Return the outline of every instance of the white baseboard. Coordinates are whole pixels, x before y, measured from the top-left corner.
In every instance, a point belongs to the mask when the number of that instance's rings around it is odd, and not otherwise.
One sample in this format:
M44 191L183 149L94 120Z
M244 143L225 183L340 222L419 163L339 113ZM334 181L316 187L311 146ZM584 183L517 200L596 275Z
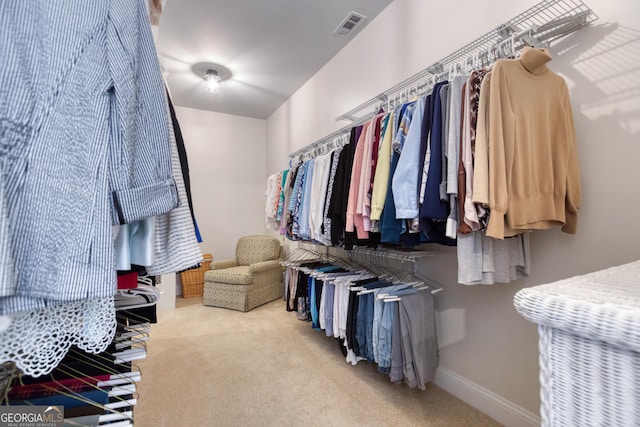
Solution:
M436 373L435 384L441 388L479 410L507 427L535 427L540 426L540 417L485 388L471 381L448 369L439 367Z

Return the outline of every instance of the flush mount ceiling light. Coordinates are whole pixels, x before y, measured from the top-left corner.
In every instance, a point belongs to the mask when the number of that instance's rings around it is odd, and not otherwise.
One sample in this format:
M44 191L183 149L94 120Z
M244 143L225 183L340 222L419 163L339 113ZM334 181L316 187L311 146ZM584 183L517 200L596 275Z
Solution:
M220 91L220 83L227 80L231 77L231 72L225 67L221 65L209 62L200 62L192 66L191 69L194 74L200 78L203 79L205 88L208 92L217 93Z
M220 78L218 72L215 70L209 69L203 77L204 81L205 79L206 90L212 93L218 93L220 89Z

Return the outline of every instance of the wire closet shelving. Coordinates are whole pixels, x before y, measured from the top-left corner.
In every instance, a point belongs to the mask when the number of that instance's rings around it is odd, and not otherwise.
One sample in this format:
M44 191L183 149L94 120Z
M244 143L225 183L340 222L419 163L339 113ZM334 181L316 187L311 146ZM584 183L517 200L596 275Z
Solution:
M547 47L554 41L570 34L598 19L592 10L580 0L544 0L487 33L399 83L337 117L336 121L350 121L348 125L290 154L289 159L291 165L307 157L312 157L324 149L346 143L350 129L363 123L370 119L374 113L382 108L389 109L407 100L412 96L430 90L437 81L443 80L462 70L491 63L497 59L510 56L514 51L524 46Z

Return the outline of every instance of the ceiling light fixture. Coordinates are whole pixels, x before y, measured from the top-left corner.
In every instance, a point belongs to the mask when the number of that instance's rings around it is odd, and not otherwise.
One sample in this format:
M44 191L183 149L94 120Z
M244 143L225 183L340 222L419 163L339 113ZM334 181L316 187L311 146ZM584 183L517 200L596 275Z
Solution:
M232 73L229 69L219 64L210 62L200 62L191 66L191 70L199 79L203 79L205 83L205 89L211 93L219 93L221 90L221 83L231 78Z
M218 93L220 90L220 79L218 71L209 68L203 78L205 80L206 90L209 92L214 93Z

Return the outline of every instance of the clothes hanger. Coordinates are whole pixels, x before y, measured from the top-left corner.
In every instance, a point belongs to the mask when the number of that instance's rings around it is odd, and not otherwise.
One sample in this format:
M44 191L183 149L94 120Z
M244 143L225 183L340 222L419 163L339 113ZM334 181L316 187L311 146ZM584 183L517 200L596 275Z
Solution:
M503 53L505 58L514 59L514 53L513 44L512 37L513 39L513 34L506 40L505 40L503 48Z
M145 322L147 323L131 324L124 327L122 332L118 333L114 339L115 343L130 338L136 338L140 339L144 338L146 341L149 337L150 329L150 322Z
M60 384L60 389L54 389L56 395L64 396L82 403L85 405L93 406L103 411L104 415L99 415L99 420L101 424L105 422L125 420L129 422L133 422L133 411L119 411L111 407L88 398L79 393L69 389L66 385ZM129 386L114 387L109 390L102 388L95 387L95 389L107 394L108 398L116 398L125 403L125 399L121 399L120 396L132 394L136 391L134 384L133 387ZM65 421L66 424L73 425L66 420ZM131 407L131 405L123 406L124 407ZM75 424L80 426L83 424Z
M518 54L516 50L516 44L515 37L515 33L513 33L510 38L511 54L513 59L514 59L518 58Z
M113 341L115 346L116 351L126 347L129 341L138 342L145 342L149 340L149 332L152 326L148 323L141 323L134 326L144 326L144 328L132 329L130 326L123 328L123 332L116 335ZM140 319L146 321L149 319L143 318Z
M401 100L399 94L396 94L393 99L394 109L395 110L396 110L400 107L401 103Z
M341 148L342 136L337 136L339 137L334 138L332 142L332 147L331 151L334 151L340 148Z
M140 360L146 359L147 353L146 345L141 345L139 344L133 345L133 343L130 349L122 350L118 352L114 352L113 355L115 358L113 363L119 364Z
M466 74L467 70L467 67L466 58L465 58L457 63L457 68L459 71L459 75Z
M487 60L489 65L493 64L494 61L495 63L494 46L496 45L492 45L488 48L487 53Z
M17 367L14 362L3 362L0 366L0 405L8 404L8 395L11 388L11 384L13 383L14 379L19 378L19 371Z
M388 267L387 269L385 258L375 251L367 249L358 249L356 253L363 258L363 262L359 262L360 267L373 274L381 280L393 280L393 273Z
M100 370L110 375L117 375L121 373L113 366L120 363L116 363L113 354L107 352L100 354L90 354L84 353L77 349L72 348L69 353L76 357L77 360L99 370ZM65 363L61 363L62 368L74 372L78 375L87 376L86 374ZM103 354L107 354L113 358L105 357ZM64 372L61 369L60 372Z
M477 70L481 69L485 67L485 56L488 55L486 50L478 50L474 56L474 68Z
M116 420L132 420L132 411L116 411L115 409L133 407L138 399L122 399L121 396L133 394L136 389L135 382L140 380L140 373L137 367L129 373L121 373L111 376L109 380L98 381L95 376L89 376L65 364L61 364L56 369L73 380L79 382L86 387L81 390L74 390L69 387L71 383L67 380L60 380L51 375L48 382L31 384L38 389L51 391L50 395L61 395L101 409L106 414L99 417L100 423ZM116 398L115 402L103 404L89 398L82 394L95 390L104 393L110 398ZM75 423L71 420L65 420L66 425L83 425ZM109 367L105 367L105 371L110 371ZM85 363L92 364L85 360Z
M389 254L384 254L387 260L387 269L394 274L401 280L414 283L418 288L426 286L430 289L432 294L434 294L443 290L442 285L435 280L425 277L417 272L416 257L402 254L395 254L391 253ZM401 264L400 269L388 266L392 259L400 260ZM411 272L406 269L407 263L411 268Z
M328 252L328 248L324 247L326 253L321 253L312 249L303 249L307 252L313 255L315 259L321 262L325 262L340 268L343 268L351 271L343 272L322 272L315 270L317 269L302 267L293 267L310 275L317 278L327 278L333 275L343 276L352 275L359 272L354 271L354 266L345 260L331 255Z
M116 311L123 310L128 310L136 308L141 308L156 305L160 297L160 291L154 286L139 283L137 288L118 290L115 297Z
M120 350L125 348L131 344L142 344L147 342L149 338L149 334L144 334L136 336L121 338L114 340L114 345L116 350Z
M70 356L81 355L75 359L94 368L98 372L104 372L108 379L100 380L89 380L89 378L96 378L96 374L89 375L64 362L55 369L68 378L80 383L90 390L98 390L107 392L109 397L117 400L106 405L101 404L76 393L69 388L69 382L57 378L51 373L48 379L51 385L44 383L28 384L37 386L82 402L91 405L99 407L106 415L100 417L101 423L120 419L131 421L132 417L132 412L114 411L114 408L126 408L135 405L135 399L123 399L122 396L128 396L135 392L135 382L140 381L140 371L135 365L130 365L131 372L122 372L113 368L116 361L105 357L101 354L91 356L76 349L69 351ZM128 328L120 323L119 327L126 331ZM20 384L25 385L20 377Z
M305 249L301 248L296 248L293 252L288 255L286 260L280 262L281 265L287 267L291 267L291 268L299 266L303 262L308 262L317 261L317 259Z
M76 380L84 384L88 387L97 390L103 390L107 387L115 387L133 385L141 380L141 374L139 370L112 375L106 380L102 380L94 382L85 379L93 377L73 377L72 373L63 368L59 371L72 377ZM63 384L63 382L55 378L52 378L52 382L57 384L70 392L74 390L70 390L67 384ZM52 388L53 391L58 390ZM45 385L44 388L49 387Z
M500 41L496 43L496 57L497 59L501 59L504 58L504 41Z
M148 340L148 336L143 335L139 337L135 336L129 337L119 340L115 344L115 348L116 352L110 354L115 357L120 357L131 354L137 354L143 353L144 357L141 358L146 358L147 351L147 347L146 342ZM149 320L145 318L141 318L144 320Z
M451 81L456 74L457 74L456 65L457 64L451 64L449 68L449 71L447 80Z
M463 74L470 74L473 70L474 72L474 63L473 56L469 56L465 58L464 68L465 66L465 73Z

